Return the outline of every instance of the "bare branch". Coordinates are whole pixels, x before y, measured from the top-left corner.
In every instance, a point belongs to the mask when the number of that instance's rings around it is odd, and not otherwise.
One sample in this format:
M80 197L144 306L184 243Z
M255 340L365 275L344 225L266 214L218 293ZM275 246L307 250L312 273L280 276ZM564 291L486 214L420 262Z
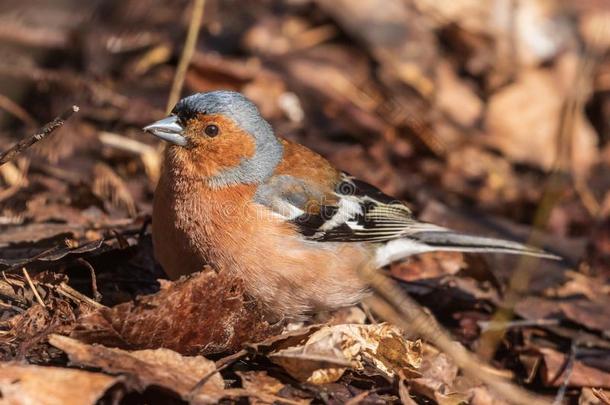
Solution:
M31 136L21 140L7 151L0 154L0 166L14 159L18 155L36 143L44 139L58 128L64 125L65 122L71 117L73 113L79 111L79 106L74 105L69 109L67 110L40 129L39 131Z

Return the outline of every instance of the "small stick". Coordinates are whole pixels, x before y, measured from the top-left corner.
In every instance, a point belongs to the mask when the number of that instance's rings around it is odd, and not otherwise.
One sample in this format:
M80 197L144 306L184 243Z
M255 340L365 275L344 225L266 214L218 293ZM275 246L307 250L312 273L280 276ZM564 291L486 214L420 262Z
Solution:
M194 385L189 394L189 399L194 399L198 392L212 376L228 367L234 362L242 358L248 354L248 350L243 349L238 352L234 354L225 357L219 360L215 364L215 368L207 373L201 377L199 381Z
M91 282L93 297L96 302L100 302L102 298L102 297L101 293L99 293L97 285L97 281L96 277L95 270L91 264L83 258L79 258L78 257L77 262L89 269L91 278Z
M192 14L187 35L178 66L174 78L167 105L166 112L169 113L180 97L186 73L194 52L203 16L205 4L205 0L193 0L193 7Z
M0 166L14 159L18 155L36 143L45 138L52 133L58 128L62 126L72 115L75 112L79 111L79 106L73 105L72 107L41 128L38 132L31 136L21 140L7 151L0 154Z
M59 284L56 290L58 293L73 300L83 302L87 304L96 309L104 308L105 306L97 302L83 294L74 289L64 282Z
M25 267L23 267L22 270L24 275L38 302L42 307L46 309L46 306L44 302L35 287Z
M534 320L519 320L507 322L489 321L481 321L477 322L478 326L480 327L483 332L490 330L504 330L514 328L526 327L547 326L554 326L559 325L559 319L536 319Z
M562 404L572 375L577 354L578 344L577 339L574 339L571 344L571 348L570 353L565 363L557 373L557 374L552 380L554 383L561 375L561 374L565 373L564 378L560 387L553 402L553 405L560 405Z

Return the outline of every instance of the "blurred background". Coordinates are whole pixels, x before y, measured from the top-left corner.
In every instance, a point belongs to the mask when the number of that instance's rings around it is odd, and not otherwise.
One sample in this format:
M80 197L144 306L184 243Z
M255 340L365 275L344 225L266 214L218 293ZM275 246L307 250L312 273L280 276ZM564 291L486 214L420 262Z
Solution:
M59 234L77 241L94 241L114 230L145 224L161 163L161 147L156 139L143 133L140 128L165 116L169 95L185 45L195 6L205 4L199 34L180 95L219 89L239 90L254 101L280 136L301 142L328 158L335 166L380 187L384 192L407 201L422 219L466 231L534 242L567 259L562 263L535 262L526 266L513 257L465 257L457 252L425 255L391 267L393 276L412 282L411 292L435 309L435 313L463 339L474 341L479 337L478 321L492 317L494 307L479 301L501 302L499 291L516 291L523 296L511 306L524 319L536 320L560 312L565 320L600 337L610 337L610 65L610 3L606 0L255 0L195 0L1 0L0 5L0 152L74 104L82 109L64 127L14 161L0 167L0 258L8 262L52 248ZM125 294L107 288L107 304L127 299ZM116 261L92 259L97 269L117 269ZM569 336L551 345L564 352ZM598 360L597 367L610 371L610 362ZM126 290L142 292L133 285Z

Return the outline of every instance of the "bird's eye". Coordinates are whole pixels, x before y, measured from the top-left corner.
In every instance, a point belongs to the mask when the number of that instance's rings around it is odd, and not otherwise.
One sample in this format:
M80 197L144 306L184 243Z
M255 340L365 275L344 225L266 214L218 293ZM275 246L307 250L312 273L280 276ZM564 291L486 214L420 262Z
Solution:
M217 136L219 132L219 129L217 125L211 124L206 126L204 131L207 136L213 137Z

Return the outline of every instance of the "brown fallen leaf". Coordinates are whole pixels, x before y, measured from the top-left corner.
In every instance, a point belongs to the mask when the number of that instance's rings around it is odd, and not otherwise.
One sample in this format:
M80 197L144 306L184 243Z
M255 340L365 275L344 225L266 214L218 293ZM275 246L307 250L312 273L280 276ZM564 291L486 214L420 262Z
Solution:
M577 359L574 363L569 380L568 385L576 387L587 387L610 388L610 373L586 365ZM538 348L539 352L543 355L544 367L542 367L542 378L545 385L560 386L564 381L567 371L564 367L566 355L549 348Z
M262 393L265 395L276 396L284 386L280 381L270 376L264 371L250 371L246 372L237 372L237 374L241 380L243 388L249 391L257 391ZM269 404L270 402L254 398L249 400L252 405L263 404Z
M590 301L586 299L568 300L558 303L559 308L567 318L590 329L600 331L606 336L610 336L610 298L606 295L595 301Z
M127 214L131 217L136 216L136 205L132 196L127 186L121 177L108 165L102 163L98 163L94 166L93 173L94 178L91 187L94 194L104 201L108 203L114 208L120 208L126 210Z
M438 61L437 49L434 36L430 25L426 19L402 1L395 0L385 1L383 7L379 7L379 2L372 0L364 0L356 2L345 0L336 1L316 0L320 7L338 21L339 25L352 36L362 42L369 50L380 64L382 69L387 71L394 78L414 88L426 97L430 96L434 89L434 83L431 78L434 64Z
M116 385L124 381L123 377L115 377L87 371L55 367L46 367L9 363L1 363L0 368L0 402L4 404L19 405L37 404L42 405L81 405L94 404ZM121 396L115 396L118 402Z
M578 400L578 405L610 405L610 392L601 389L591 388L583 388L583 389Z
M474 91L472 87L458 77L453 67L448 63L443 61L439 63L436 69L437 91L435 99L437 108L446 113L455 122L461 126L468 128L475 126L480 119L483 111L483 102Z
M406 261L396 262L391 265L391 275L396 278L408 282L441 277L449 275L454 275L466 267L466 263L463 254L458 252L432 252L411 257Z
M240 377L244 391L248 393L250 405L270 405L276 403L302 405L310 404L310 400L300 399L290 399L279 396L280 391L286 386L282 382L268 375L266 371L247 371L235 373Z
M241 281L231 278L224 273L217 274L209 269L174 282L162 281L160 292L139 297L133 302L128 302L109 308L103 308L80 319L72 335L82 341L129 349L158 348L162 347L171 349L182 354L205 354L238 351L244 344L260 341L279 332L282 326L281 321L270 325L262 305L246 296Z
M530 296L526 297L516 304L515 309L516 313L528 320L542 319L550 319L561 318L568 319L576 324L583 325L589 329L599 331L606 336L610 336L610 299L606 296L601 295L594 301L588 299L572 297L568 299L551 299L542 297Z
M304 343L309 336L324 326L320 324L316 324L292 330L289 330L285 332L268 338L259 342L247 344L247 348L256 353L261 354L267 354L271 352L298 345Z
M540 69L532 69L523 72L516 82L502 89L491 97L486 115L486 126L489 132L488 142L499 149L513 161L530 164L548 171L555 161L557 153L557 137L564 94L560 86L559 80L555 79L551 71ZM572 141L572 156L574 167L578 167L580 172L586 173L588 168L596 161L597 151L596 147L597 135L582 112L578 112Z
M421 363L421 342L404 340L399 329L394 326L384 323L372 325L345 325L325 326L311 335L304 344L299 345L276 351L268 355L273 362L280 365L292 376L301 381L305 381L315 384L325 384L337 381L349 367L361 371L366 361L374 365L377 370L384 375L394 376L397 371L414 373Z
M97 345L91 345L83 343L71 338L59 335L53 335L48 339L51 344L67 353L71 363L81 366L94 367L99 368L110 374L125 374L127 385L141 392L149 386L159 386L176 393L184 400L191 400L197 403L215 403L224 396L224 382L221 376L217 373L212 374L216 369L213 362L201 356L186 357L167 349L129 351ZM207 381L195 393L191 398L191 391L200 380L208 375Z
M467 403L481 405L493 404L498 405L504 405L508 403L499 399L485 386L475 379L459 374L459 369L449 356L430 345L424 343L422 353L422 364L418 370L421 376L407 380L411 387L411 391L434 400L440 405L455 405Z

